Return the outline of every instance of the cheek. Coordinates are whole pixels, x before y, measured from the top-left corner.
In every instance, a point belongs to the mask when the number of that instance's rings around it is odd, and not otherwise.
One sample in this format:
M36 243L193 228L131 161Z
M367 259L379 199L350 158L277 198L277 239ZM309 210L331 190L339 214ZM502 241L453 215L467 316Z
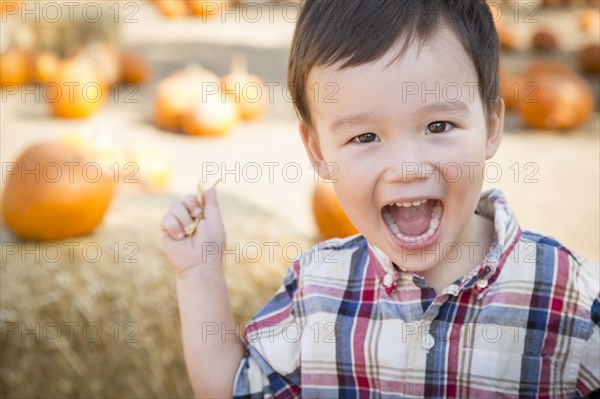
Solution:
M340 158L340 153L337 149L334 144L329 141L327 137L320 137L319 144L319 150L322 157L322 163L319 165L321 178L335 181L342 180L343 159Z
M478 135L472 139L458 140L450 145L446 146L442 151L438 151L438 168L444 180L451 185L455 185L462 186L462 189L469 189L464 185L478 186L482 180L483 172L485 165L485 144L482 138ZM477 191L480 187L472 187ZM475 135L474 133L468 133Z
M336 192L344 208L348 208L345 212L351 211L356 208L364 206L365 202L371 200L371 189L366 177L361 175L359 170L353 171L342 167L338 171L334 178Z
M460 190L465 192L478 191L480 190L483 182L484 168L484 160L476 159L470 159L472 160L455 161L444 164L441 168L441 173L445 182L448 184L450 189Z
M331 179L344 185L351 185L361 181L366 176L368 169L363 164L360 157L343 147L340 148L338 143L325 142L322 149L324 163L323 167L329 172Z
M372 211L373 197L373 182L364 172L364 168L357 168L353 169L342 166L335 177L335 190L341 205L345 213L353 223L359 230L364 231L364 225Z

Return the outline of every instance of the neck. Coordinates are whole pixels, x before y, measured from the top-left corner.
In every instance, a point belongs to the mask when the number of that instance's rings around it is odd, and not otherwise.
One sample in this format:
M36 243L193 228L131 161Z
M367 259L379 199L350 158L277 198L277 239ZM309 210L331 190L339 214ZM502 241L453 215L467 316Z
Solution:
M482 262L486 254L483 252L483 248L488 248L494 239L494 227L493 220L474 214L469 223L466 230L468 233L457 244L459 252L453 249L448 252L434 268L422 273L430 286L439 294L449 285L457 279L463 276L472 270ZM481 245L472 250L464 243L474 243L475 241Z

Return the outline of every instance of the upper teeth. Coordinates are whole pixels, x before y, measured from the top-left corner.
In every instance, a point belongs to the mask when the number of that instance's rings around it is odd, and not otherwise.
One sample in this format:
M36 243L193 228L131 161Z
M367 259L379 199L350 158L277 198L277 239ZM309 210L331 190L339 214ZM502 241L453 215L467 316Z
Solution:
M427 202L427 199L423 200L419 200L410 202L399 202L391 203L390 206L394 206L393 205L400 207L404 207L419 206Z

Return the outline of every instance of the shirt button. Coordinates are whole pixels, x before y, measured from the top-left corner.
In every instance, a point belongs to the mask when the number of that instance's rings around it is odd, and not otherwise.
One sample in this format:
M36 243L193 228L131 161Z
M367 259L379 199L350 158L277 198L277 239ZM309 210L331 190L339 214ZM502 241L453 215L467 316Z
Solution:
M479 280L475 283L477 287L481 289L486 288L488 284L488 280L484 279L480 279L482 280Z
M428 350L432 348L435 344L435 341L432 335L428 333L424 338L424 340L422 340L421 345L423 349Z
M383 281L383 285L388 288L392 286L394 282L394 278L392 274L390 273L388 273L384 276Z
M448 292L453 295L457 295L459 291L459 286L455 284L453 284L448 287Z

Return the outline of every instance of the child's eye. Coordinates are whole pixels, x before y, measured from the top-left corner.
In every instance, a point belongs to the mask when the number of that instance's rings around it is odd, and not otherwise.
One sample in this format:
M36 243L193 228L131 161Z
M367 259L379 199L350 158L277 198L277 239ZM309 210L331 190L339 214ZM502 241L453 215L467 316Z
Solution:
M427 130L431 133L432 133L436 134L445 132L455 125L451 124L453 123L442 121L438 121L432 123L428 125Z
M364 133L357 136L352 139L351 141L355 142L364 143L369 143L378 140L378 138L376 134L370 132L368 133Z

